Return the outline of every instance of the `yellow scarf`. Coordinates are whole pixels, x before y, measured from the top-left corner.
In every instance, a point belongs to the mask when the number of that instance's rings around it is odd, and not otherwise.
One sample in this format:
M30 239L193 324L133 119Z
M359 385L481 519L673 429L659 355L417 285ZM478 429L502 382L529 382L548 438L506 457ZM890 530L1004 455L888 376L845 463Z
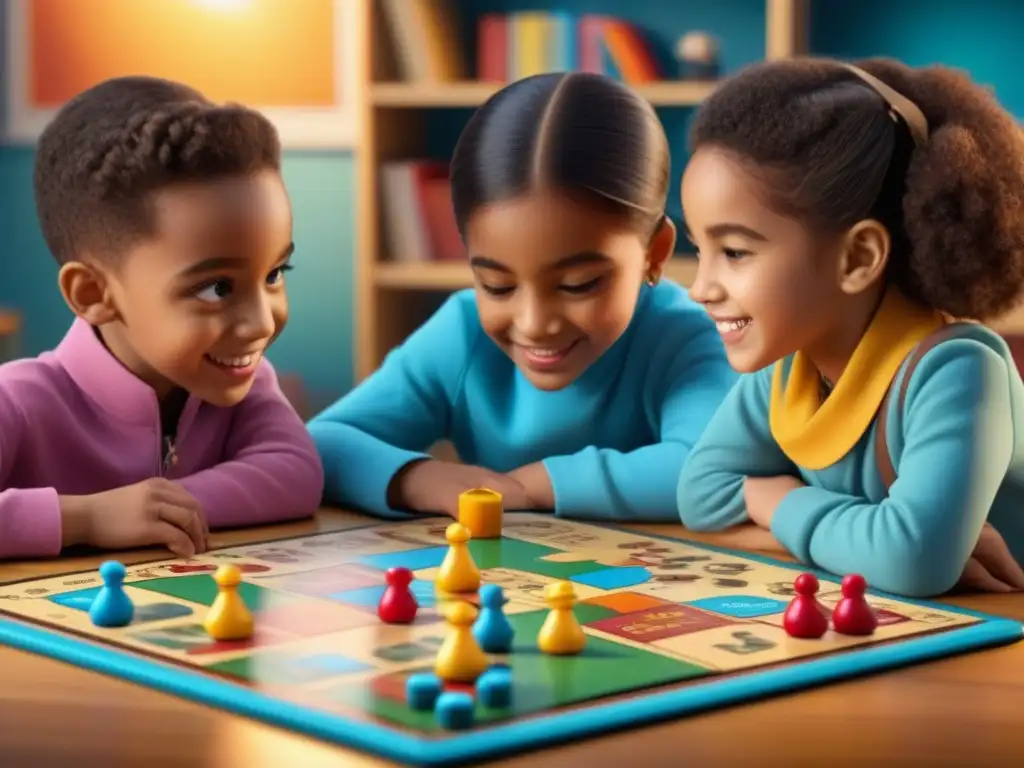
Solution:
M895 290L888 290L874 317L829 397L821 403L821 375L805 354L797 351L784 382L783 361L776 362L773 373L769 420L772 435L785 454L801 468L819 470L838 462L853 448L871 425L890 385L903 362L914 346L946 322L942 314L913 304Z

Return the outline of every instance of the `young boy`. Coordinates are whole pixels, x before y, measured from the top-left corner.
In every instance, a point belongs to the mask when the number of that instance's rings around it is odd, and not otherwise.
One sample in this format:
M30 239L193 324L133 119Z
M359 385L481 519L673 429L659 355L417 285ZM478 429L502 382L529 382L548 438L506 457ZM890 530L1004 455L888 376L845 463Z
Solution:
M39 139L34 192L44 239L59 265L59 289L76 318L57 350L0 367L0 558L53 556L69 545L82 544L111 549L163 545L182 558L206 550L209 528L255 524L311 516L321 500L323 477L320 461L301 420L282 395L265 352L285 326L288 312L284 278L293 249L291 208L280 174L280 147L274 128L261 114L239 107L215 105L187 86L153 78L131 77L103 82L67 103Z

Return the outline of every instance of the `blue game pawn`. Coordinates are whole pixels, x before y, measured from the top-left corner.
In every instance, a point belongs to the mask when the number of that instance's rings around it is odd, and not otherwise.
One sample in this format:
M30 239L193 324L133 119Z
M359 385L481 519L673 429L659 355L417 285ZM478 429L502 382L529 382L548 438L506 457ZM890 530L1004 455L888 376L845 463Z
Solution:
M484 653L503 654L511 652L514 630L503 611L503 607L508 601L499 585L485 584L478 591L480 606L479 615L471 631Z
M462 730L472 727L474 723L474 700L470 694L461 692L449 691L441 694L438 698L435 705L435 716L439 725L448 730Z
M101 627L120 627L128 625L134 617L134 606L124 590L123 582L126 574L125 565L116 561L107 561L100 566L99 571L103 584L90 606L89 615L94 625Z
M500 709L508 707L511 701L512 685L512 673L507 667L492 667L479 677L476 684L476 690L478 698L482 706L492 709Z
M409 676L406 683L407 704L413 709L427 711L431 710L434 706L443 689L442 681L437 675L429 673L417 673Z

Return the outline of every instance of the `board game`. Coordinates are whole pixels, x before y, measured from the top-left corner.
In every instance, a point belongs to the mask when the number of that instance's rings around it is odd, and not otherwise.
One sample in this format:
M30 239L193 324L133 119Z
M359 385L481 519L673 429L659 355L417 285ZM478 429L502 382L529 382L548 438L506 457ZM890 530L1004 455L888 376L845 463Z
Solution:
M319 738L409 764L444 765L471 762L568 741L912 663L1022 639L1020 623L939 605L868 594L879 624L871 636L842 636L830 629L821 639L796 639L782 629L782 618L801 567L694 543L528 513L505 514L501 537L468 542L484 583L502 585L508 602L504 610L515 631L513 652L493 660L512 671L512 703L496 710L477 705L473 727L454 731L440 727L433 716L406 703L405 679L431 669L447 628L433 579L446 554L445 518L367 525L356 523L344 530L214 551L190 560L161 560L127 567L124 587L136 606L131 624L118 628L94 627L87 612L101 582L95 570L0 586L0 642ZM244 577L238 591L255 618L254 636L242 641L214 641L203 629L203 617L218 593L211 574L223 563L236 564ZM574 611L588 642L579 655L555 656L537 651L537 635L548 613L542 590L552 581L570 581L578 598ZM412 625L383 624L377 613L387 568L410 568L419 611ZM839 598L839 581L819 573L821 604L833 606Z

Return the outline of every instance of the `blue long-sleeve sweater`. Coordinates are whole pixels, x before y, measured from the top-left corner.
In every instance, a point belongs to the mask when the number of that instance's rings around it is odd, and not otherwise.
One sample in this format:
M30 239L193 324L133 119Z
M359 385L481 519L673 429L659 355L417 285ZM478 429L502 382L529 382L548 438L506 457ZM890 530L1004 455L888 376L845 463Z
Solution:
M774 366L743 378L727 398L687 460L678 485L678 508L683 524L694 530L720 530L747 520L743 494L744 478L792 474L807 484L789 493L776 510L770 527L777 540L802 561L836 574L861 573L872 587L911 597L934 596L948 591L958 580L987 519L1004 538L1018 562L1024 562L1024 396L1024 386L1005 341L984 326L972 326L928 350L911 373L902 410L897 396L888 400L886 442L897 477L887 494L874 449L878 419L873 420L847 454L829 466L809 468L790 460L771 433L769 418ZM792 357L779 362L785 380L792 370ZM903 362L892 385L896 391L908 366Z
M676 481L687 454L736 379L725 357L719 334L704 311L674 282L642 287L635 315L622 337L571 385L559 391L540 391L528 382L505 353L482 330L473 290L459 291L387 358L379 370L312 420L308 426L326 467L326 500L385 517L403 516L387 504L387 489L396 472L441 440L451 440L462 461L502 472L542 460L553 484L557 515L585 519L643 521L675 521Z

